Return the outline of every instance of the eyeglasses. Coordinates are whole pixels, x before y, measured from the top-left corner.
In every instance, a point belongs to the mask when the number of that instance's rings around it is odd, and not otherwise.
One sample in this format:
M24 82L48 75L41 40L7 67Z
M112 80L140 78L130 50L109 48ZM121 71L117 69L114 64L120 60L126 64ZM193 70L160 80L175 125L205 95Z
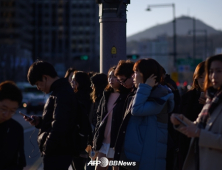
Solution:
M125 83L129 77L128 76L125 80L121 81L119 80L120 85L121 84L125 84Z
M13 115L15 114L15 111L13 110L11 110L3 108L0 107L0 112L4 114L8 114Z

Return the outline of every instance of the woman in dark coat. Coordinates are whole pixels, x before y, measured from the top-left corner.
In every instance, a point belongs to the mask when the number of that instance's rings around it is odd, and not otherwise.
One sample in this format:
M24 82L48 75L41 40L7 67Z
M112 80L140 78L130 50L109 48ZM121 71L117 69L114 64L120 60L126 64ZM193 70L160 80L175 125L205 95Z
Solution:
M108 83L107 79L107 75L103 73L96 73L90 78L91 82L91 85L92 91L90 95L91 96L92 104L89 119L90 117L90 122L93 128L94 129L96 125L97 121L97 114L96 114L99 103L103 95L103 92Z
M97 112L97 124L95 129L95 133L93 143L93 147L98 155L98 159L99 161L101 157L105 157L109 159L113 159L115 151L114 152L114 147L119 128L123 118L124 110L123 110L126 97L127 97L128 91L127 89L122 86L118 80L114 75L114 72L116 67L112 67L108 72L108 84L106 88L100 101L100 103ZM97 170L106 169L109 167L101 167L99 164L96 168ZM118 167L113 167L116 168Z
M179 107L180 113L181 113L190 120L194 122L197 118L203 107L205 103L204 89L205 65L205 61L202 62L197 65L197 66L193 75L193 83L191 89L186 93L182 96L181 100L180 109ZM185 160L189 147L190 142L190 138L189 138L182 134L179 134L179 150L178 161L179 169L182 169L183 164Z
M80 114L84 114L84 116L79 116L79 121L88 121L88 123L84 123L84 125L90 125L80 130L82 134L90 134L89 139L91 135L92 137L92 132L91 127L89 121L89 115L90 111L91 101L90 95L91 91L90 84L91 86L90 78L88 74L82 71L75 71L73 74L71 84L72 88L73 88L77 98ZM88 159L88 154L83 150L86 148L83 148L79 156L80 157L77 157L73 158L73 161L75 170L84 170L85 164L87 163ZM79 147L82 147L81 143Z

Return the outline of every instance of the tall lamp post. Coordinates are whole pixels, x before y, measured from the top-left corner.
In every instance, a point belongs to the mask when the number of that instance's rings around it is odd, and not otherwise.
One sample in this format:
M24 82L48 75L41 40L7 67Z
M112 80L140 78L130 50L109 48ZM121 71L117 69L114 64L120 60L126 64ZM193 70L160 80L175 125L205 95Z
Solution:
M174 56L173 60L174 64L174 68L176 69L176 65L177 53L177 49L176 44L177 46L176 39L176 25L175 10L175 5L174 3L172 4L162 4L152 5L148 5L148 8L145 10L150 11L151 11L151 8L160 7L172 7L173 9L173 56Z
M195 59L196 53L196 35L195 31L193 31L193 59ZM197 30L196 29L196 21L195 17L191 18L189 17L185 17L187 18L179 18L182 19L192 19L193 21L193 30Z
M207 35L207 30L205 29L194 29L196 30L192 30L188 32L190 35L191 31L194 35L196 32L203 32L205 35L205 58L202 59L205 60L206 60L207 56L207 48L208 44Z

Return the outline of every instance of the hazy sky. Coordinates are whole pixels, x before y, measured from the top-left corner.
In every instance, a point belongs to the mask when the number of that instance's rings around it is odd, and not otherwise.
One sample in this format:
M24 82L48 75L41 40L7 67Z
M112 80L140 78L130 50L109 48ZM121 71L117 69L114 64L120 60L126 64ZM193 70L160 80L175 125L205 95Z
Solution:
M128 10L127 15L127 36L132 35L136 33L144 30L158 24L162 24L171 21L173 18L173 8L169 6L170 7L156 7L151 9L151 11L146 11L148 5L165 4L170 4L175 3L175 9L176 17L179 17L183 15L189 15L190 17L194 17L201 20L205 23L209 25L218 30L222 30L222 0L131 0L131 4L128 5L127 10Z

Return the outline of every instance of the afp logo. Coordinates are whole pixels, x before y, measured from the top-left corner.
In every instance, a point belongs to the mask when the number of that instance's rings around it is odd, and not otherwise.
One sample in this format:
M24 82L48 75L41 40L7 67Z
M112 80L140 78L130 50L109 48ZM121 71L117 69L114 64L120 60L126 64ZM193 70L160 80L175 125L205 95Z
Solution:
M92 166L100 165L102 167L107 167L109 163L108 159L106 157L102 157L97 161L93 161L91 160L87 165L87 166L91 165Z

